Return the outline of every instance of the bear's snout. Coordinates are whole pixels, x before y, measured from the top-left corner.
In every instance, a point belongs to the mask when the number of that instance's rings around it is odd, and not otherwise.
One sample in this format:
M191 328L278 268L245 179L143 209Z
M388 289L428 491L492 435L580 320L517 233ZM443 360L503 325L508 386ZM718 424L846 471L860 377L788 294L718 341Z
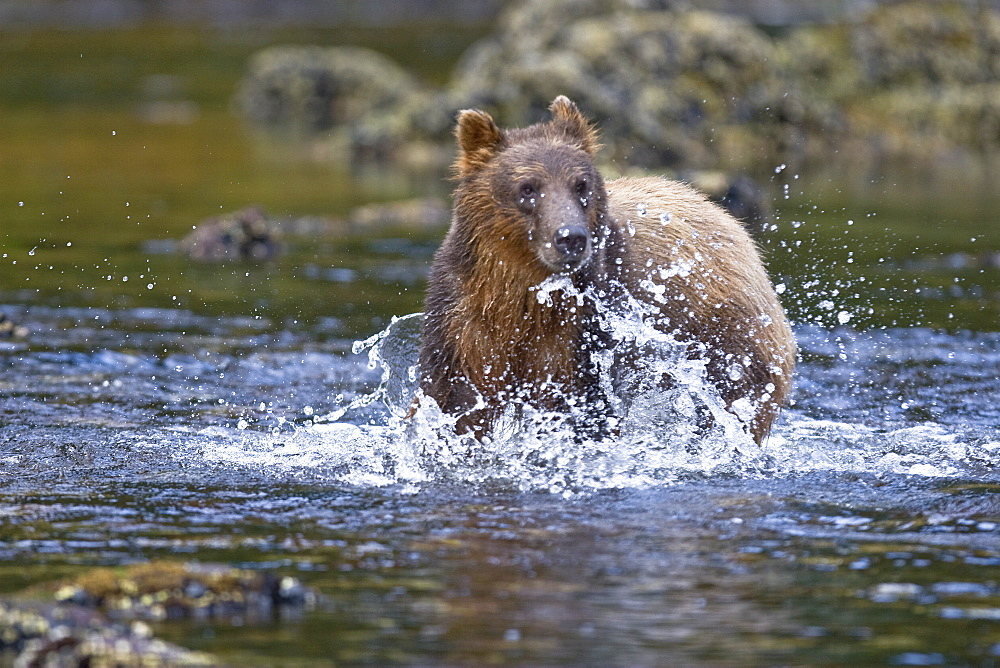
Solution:
M555 248L564 259L567 264L576 262L579 258L585 254L588 249L589 241L589 235L587 229L579 225L572 225L559 228L554 235L553 244Z
M570 193L549 192L538 212L535 225L536 242L536 252L539 258L550 271L557 273L573 273L588 263L593 253L595 242L592 235L586 209L573 200Z

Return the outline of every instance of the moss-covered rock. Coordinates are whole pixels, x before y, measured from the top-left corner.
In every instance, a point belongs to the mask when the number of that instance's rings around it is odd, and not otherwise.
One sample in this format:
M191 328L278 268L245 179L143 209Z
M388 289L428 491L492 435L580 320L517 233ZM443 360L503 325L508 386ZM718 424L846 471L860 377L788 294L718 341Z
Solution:
M372 50L358 47L278 46L262 50L252 58L236 96L237 109L257 126L300 140L321 140L325 145L322 152L344 161L387 162L413 152L410 144L426 137L440 138L448 133L451 113L440 98L440 92L421 85L416 78L390 59Z
M689 4L664 0L519 0L502 12L494 33L471 46L458 63L446 88L437 91L420 85L400 67L375 54L354 49L271 48L255 57L240 93L241 106L248 116L271 126L302 128L325 135L335 159L443 168L451 153L450 125L458 108L486 108L504 125L527 125L541 119L550 100L561 93L573 98L599 125L608 148L603 159L645 168L747 168L810 159L826 160L839 152L857 157L898 155L931 159L938 151L988 152L1000 146L1000 13L984 4L922 1L877 5L867 14L843 16L841 22L793 25L767 32L739 15L693 10Z
M707 12L637 9L638 3L563 2L552 5L528 1L514 6L501 22L500 35L473 47L457 68L451 91L453 97L492 110L507 124L524 124L536 121L555 94L567 94L587 110L600 126L611 157L634 165L707 167L718 163L721 155L758 150L743 140L744 128L779 124L785 118L799 120L802 107L778 59L771 38L741 18ZM530 24L541 25L529 38L521 38ZM538 15L551 10L549 18ZM590 11L577 11L580 4Z
M356 47L278 46L266 49L253 56L238 91L236 102L242 113L251 120L264 126L310 133L326 131L381 111L392 110L406 103L419 88L415 78L389 59L373 50Z
M73 579L53 585L38 585L15 597L0 600L0 662L17 666L91 667L134 666L198 666L221 665L217 658L154 638L149 622L171 619L195 619L239 623L272 620L280 609L306 609L316 604L316 594L294 578L273 573L234 568L226 565L155 561L123 567L92 569Z
M1000 143L1000 21L1000 14L991 9L957 2L909 2L878 7L855 23L805 27L795 31L781 43L782 55L809 98L839 111L843 131L840 135L888 153L932 160L936 153L959 150L973 152L995 149Z
M418 231L438 230L446 227L451 217L451 210L444 201L434 198L419 198L393 202L373 203L360 206L351 210L345 220L345 226L348 231L368 233L383 229L394 229Z
M239 569L217 564L203 564L162 561L154 561L123 568L97 568L61 585L54 594L57 601L101 610L112 617L152 620L184 618L211 618L268 619L281 605L304 606L314 602L314 594L301 585L295 578L279 576L271 573Z

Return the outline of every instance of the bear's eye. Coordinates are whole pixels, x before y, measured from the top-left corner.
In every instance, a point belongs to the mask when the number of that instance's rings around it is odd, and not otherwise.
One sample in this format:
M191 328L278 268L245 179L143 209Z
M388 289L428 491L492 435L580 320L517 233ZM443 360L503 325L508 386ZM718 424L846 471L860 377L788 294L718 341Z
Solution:
M527 183L521 185L520 191L520 195L524 198L530 198L535 197L536 191L533 185Z
M589 192L589 183L584 179L582 179L576 183L576 192L579 197L583 198L588 196Z

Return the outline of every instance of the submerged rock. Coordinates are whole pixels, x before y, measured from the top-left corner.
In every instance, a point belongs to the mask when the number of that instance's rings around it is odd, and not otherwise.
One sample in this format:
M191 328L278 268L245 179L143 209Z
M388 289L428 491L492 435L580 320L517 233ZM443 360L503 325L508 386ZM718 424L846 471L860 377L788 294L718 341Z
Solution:
M1000 251L986 251L978 253L957 252L941 255L927 255L910 257L901 262L901 267L905 270L917 273L923 273L939 271L949 272L964 271L1000 270Z
M203 261L221 261L242 260L263 261L275 258L282 250L280 230L276 222L269 219L261 208L253 206L236 212L208 219L199 225L181 241L180 248L182 252L192 259Z

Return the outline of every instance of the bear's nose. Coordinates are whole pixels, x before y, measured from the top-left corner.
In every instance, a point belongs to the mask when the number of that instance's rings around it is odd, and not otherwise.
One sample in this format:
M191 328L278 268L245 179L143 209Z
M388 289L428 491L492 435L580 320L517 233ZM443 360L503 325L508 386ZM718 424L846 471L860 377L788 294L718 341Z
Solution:
M588 242L588 232L584 227L577 225L560 227L555 233L553 243L556 249L568 260L572 260L583 254L586 250Z

